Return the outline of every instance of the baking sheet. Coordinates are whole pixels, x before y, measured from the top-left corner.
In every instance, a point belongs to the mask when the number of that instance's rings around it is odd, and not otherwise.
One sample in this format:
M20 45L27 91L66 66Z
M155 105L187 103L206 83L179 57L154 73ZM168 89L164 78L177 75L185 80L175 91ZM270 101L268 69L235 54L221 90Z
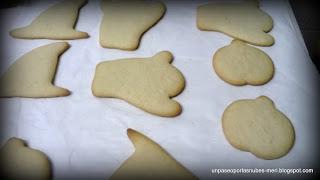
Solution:
M91 1L81 9L76 29L90 33L90 39L68 41L72 47L61 56L56 76L55 84L73 91L70 96L58 98L40 99L16 98L0 98L0 104L4 109L2 145L9 138L13 136L25 139L30 147L41 150L49 156L52 161L55 179L62 179L68 176L87 178L98 177L107 178L135 151L126 134L126 128L133 128L146 135L158 143L176 159L197 176L202 179L217 176L210 171L214 168L310 168L314 165L318 144L316 128L318 118L316 112L320 104L317 100L319 89L319 75L311 61L288 1L260 1L260 7L273 17L274 27L270 34L275 37L275 45L271 47L257 47L264 51L272 58L275 65L275 75L272 81L262 86L250 86L236 87L223 82L214 72L212 66L212 57L216 50L230 43L232 39L220 33L199 31L196 27L196 7L209 1L169 1L164 1L168 9L163 19L143 36L138 50L132 52L101 48L98 42L99 28L102 15L98 1ZM149 114L121 100L109 98L97 98L92 95L91 88L95 67L100 61L136 57L149 57L163 50L171 51L174 56L173 64L185 75L186 87L182 94L175 98L183 107L183 114L173 118L164 118ZM224 110L229 104L238 99L255 98L261 95L266 95L274 101L279 110L288 116L294 126L296 134L295 145L288 155L276 160L269 161L258 159L250 153L240 151L232 147L224 137L221 124L221 117ZM57 1L28 1L22 6L1 10L2 23L1 30L1 74L19 57L37 47L56 41L50 40L24 40L11 38L8 33L11 29L29 24L38 14Z

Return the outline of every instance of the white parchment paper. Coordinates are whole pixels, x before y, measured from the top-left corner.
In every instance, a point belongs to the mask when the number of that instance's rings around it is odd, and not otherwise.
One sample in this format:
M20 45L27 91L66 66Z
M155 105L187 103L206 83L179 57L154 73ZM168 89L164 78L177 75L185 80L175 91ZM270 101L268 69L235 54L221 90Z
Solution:
M100 22L102 17L99 1L91 1L82 8L76 28L91 34L89 39L68 41L72 46L60 58L55 84L73 91L70 96L58 98L40 99L16 98L0 98L0 105L5 107L4 130L1 140L2 145L9 138L13 136L25 139L30 147L41 150L48 155L53 165L54 179L62 179L69 176L88 178L93 177L107 178L135 151L126 134L126 128L133 128L143 133L158 143L177 160L200 178L214 177L210 170L214 168L277 168L311 168L317 154L316 148L318 144L315 127L318 119L316 112L320 104L317 100L319 89L319 75L309 56L289 3L285 1L261 1L260 7L274 19L274 29L270 32L275 38L275 45L270 47L257 47L264 51L272 58L275 65L275 75L272 81L262 86L246 86L238 87L232 86L219 79L212 67L212 55L220 48L229 44L232 38L217 32L203 32L196 28L196 7L210 1L165 1L167 11L163 19L143 35L139 49L133 52L101 48L98 42ZM185 75L186 87L182 94L174 98L183 105L183 114L173 118L164 118L149 114L121 100L109 98L95 98L90 91L96 65L101 61L135 57L149 57L163 50L171 51L174 56L173 64ZM250 153L240 151L232 147L224 137L221 124L222 113L229 104L238 99L255 98L261 95L266 95L274 101L278 109L288 116L294 126L296 134L295 145L288 155L276 160L260 160ZM27 25L41 12L57 2L53 1L29 1L22 6L1 10L2 23L1 32L1 75L19 57L35 48L56 41L48 40L24 40L11 38L8 33L11 29Z

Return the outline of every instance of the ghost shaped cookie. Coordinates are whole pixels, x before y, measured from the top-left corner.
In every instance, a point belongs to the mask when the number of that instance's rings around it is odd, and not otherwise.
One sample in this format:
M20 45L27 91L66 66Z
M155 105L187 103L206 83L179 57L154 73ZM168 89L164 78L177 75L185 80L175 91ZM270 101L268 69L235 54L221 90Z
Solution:
M170 64L173 58L172 54L170 52L162 51L149 58L141 58L123 59L103 62L97 65L95 75L92 86L92 91L95 96L100 97L110 97L122 99L150 113L162 116L177 116L181 111L181 107L179 103L169 98L179 95L178 94L183 90L185 82L183 75L180 71Z
M211 31L216 31L221 32L230 36L234 38L239 39L251 44L259 46L270 46L274 44L274 39L271 35L267 34L273 27L273 21L271 17L266 13L259 9L258 1L252 1L248 0L241 3L224 2L222 3L213 3L199 6L197 12L197 25L200 30Z
M109 48L113 48L125 50L132 50L137 49L142 35L158 21L159 21L165 12L165 5L158 1L132 0L103 0L101 4L101 8L103 12L103 17L100 29L100 43L102 47Z
M111 177L110 179L197 179L194 175L174 159L159 145L142 134L132 129L128 129L127 133L135 148L134 154L129 157Z
M61 54L69 48L69 44L65 42L59 42L42 46L35 49L26 54L21 57L13 64L9 68L0 78L0 97L19 97L38 98L51 97L66 96L71 93L66 89L55 86L52 83L54 79L57 63L58 65L58 59Z
M294 129L289 119L275 107L274 103L267 97L263 96L252 100L249 99L236 101L227 107L223 114L222 121L223 131L227 139L232 146L240 150L250 152L257 157L264 159L277 159L287 154L293 146L295 137Z
M12 37L24 39L52 39L63 40L76 39L87 38L88 36L87 32L82 32L74 30L74 27L78 17L78 13L80 8L88 1L84 0L64 0L49 8L40 14L36 19L32 21L30 25L20 28L15 29L10 32L10 34Z
M42 180L51 179L51 164L49 160L46 155L42 152L38 150L32 149L26 146L25 142L23 140L16 138L10 138L6 143L1 149L0 152L1 177L7 179L25 179Z
M272 79L274 72L274 67L273 63L271 59L267 54L262 51L239 40L233 40L231 44L220 49L216 52L213 58L213 67L215 71L220 78L226 82L230 84L239 86L248 84L251 85L262 85L266 83Z

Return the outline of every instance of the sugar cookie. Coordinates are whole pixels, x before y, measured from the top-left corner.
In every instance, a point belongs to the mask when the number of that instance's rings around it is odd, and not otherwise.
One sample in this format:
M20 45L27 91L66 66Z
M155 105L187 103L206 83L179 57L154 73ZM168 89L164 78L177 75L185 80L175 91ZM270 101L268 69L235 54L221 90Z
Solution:
M134 154L130 156L112 176L110 179L197 179L195 176L179 163L175 160L159 145L142 134L132 129L128 129L127 133L135 148Z
M252 46L250 46L239 40L234 40L231 44L220 49L216 52L213 58L213 66L215 71L220 78L225 81L233 85L237 85L239 86L248 84L251 85L261 85L266 83L272 79L274 72L274 67L273 63L271 59L267 54L260 50Z
M84 0L65 0L49 8L45 11L40 14L36 19L32 21L30 25L20 28L12 30L10 33L11 37L26 39L54 39L63 40L74 39L87 38L88 36L87 32L82 32L74 30L74 27L77 20L79 9L88 1Z
M113 48L125 50L132 50L137 49L142 35L158 21L159 21L165 12L165 5L158 1L150 1L150 2L143 0L103 0L101 5L103 13L103 18L100 29L100 43L102 47L109 48Z
M66 96L71 93L66 89L58 87L53 85L52 82L54 78L59 56L70 47L67 42L59 42L57 43L53 43L39 47L33 50L19 58L0 78L0 97L25 97L36 98L51 97Z
M100 97L113 97L122 99L150 113L162 116L177 116L181 111L181 107L179 103L169 98L179 94L183 90L185 82L184 78L181 72L170 64L173 58L172 54L169 52L163 51L150 58L139 58L125 59L110 61L106 61L97 65L92 87L92 91L95 96Z
M229 105L223 114L222 121L223 130L226 138L232 146L243 151L248 151L260 158L265 159L277 159L287 154L293 146L295 137L294 129L289 119L281 112L277 110L273 102L269 98L262 96L253 100L248 99L236 101Z
M38 150L32 149L26 146L25 142L23 140L16 138L12 138L7 141L7 143L1 148L0 153L1 177L7 179L27 179L40 180L51 179L51 164L49 160L45 154Z
M274 44L274 38L270 35L266 33L272 29L273 25L273 21L271 17L266 13L259 9L258 1L249 1L249 0L242 3L234 3L230 2L224 3L215 3L203 5L198 7L197 14L197 25L200 30L212 31L216 31L224 33L230 36L247 42L254 45L263 46L270 46Z

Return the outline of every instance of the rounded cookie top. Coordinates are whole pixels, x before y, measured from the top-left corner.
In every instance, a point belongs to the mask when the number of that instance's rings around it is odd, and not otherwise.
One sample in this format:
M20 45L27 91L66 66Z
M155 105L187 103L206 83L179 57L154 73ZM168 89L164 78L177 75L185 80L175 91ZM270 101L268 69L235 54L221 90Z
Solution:
M233 40L231 44L220 49L216 52L213 58L213 67L215 71L220 78L226 82L230 84L239 86L248 84L251 85L262 85L266 83L272 79L274 72L274 66L272 61L270 57L265 53L259 49L254 47L250 46L243 42L238 40Z
M227 107L223 114L222 123L224 133L227 139L232 146L243 151L248 151L260 158L265 159L277 159L287 154L293 146L295 137L294 129L290 121L283 113L276 109L276 107L268 97L262 96L253 100L237 100Z

